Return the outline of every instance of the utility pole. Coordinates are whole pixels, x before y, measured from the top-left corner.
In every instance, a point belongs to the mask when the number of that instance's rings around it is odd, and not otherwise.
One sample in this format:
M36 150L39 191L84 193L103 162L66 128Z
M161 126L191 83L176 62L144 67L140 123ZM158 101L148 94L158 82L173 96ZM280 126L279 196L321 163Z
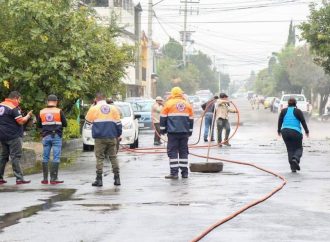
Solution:
M184 3L184 22L183 39L183 49L182 53L183 57L183 65L185 68L186 64L186 45L187 47L186 40L187 35L186 37L187 25L187 8L188 4L187 0L185 0Z
M114 7L113 0L108 0L109 15L109 26L110 28L112 24L113 10Z
M148 62L146 73L146 93L145 95L150 98L152 97L152 78L151 78L153 70L153 59L152 40L152 26L153 8L153 4L152 0L149 0L148 5L148 39L147 58L147 64Z
M188 3L191 4L198 4L199 2L199 0L198 1L188 0L181 0L181 3L184 3L184 11L183 9L184 15L184 25L182 33L182 45L183 49L182 51L183 65L185 68L187 60L186 57L187 38L187 32L189 33L189 40L190 42L191 31L187 31L187 27ZM198 9L193 10L192 8L189 10L192 15L193 12L197 12L198 15ZM180 11L181 13L181 8Z

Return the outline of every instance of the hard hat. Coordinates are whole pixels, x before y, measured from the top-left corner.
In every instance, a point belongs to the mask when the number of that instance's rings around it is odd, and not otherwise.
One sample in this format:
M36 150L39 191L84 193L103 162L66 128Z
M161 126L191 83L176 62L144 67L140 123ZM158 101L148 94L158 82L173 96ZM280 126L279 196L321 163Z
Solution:
M163 101L163 98L159 96L157 96L155 100L158 101Z
M52 94L47 97L47 101L58 101L58 99L56 95Z
M182 89L179 87L173 87L171 91L171 94L174 96L178 95L182 95L183 93Z

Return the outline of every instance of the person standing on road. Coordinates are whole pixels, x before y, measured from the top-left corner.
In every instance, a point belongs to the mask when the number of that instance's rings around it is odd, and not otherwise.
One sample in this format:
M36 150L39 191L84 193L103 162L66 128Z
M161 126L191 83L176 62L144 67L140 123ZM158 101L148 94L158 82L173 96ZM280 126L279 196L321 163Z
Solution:
M152 121L154 125L155 130L154 139L154 145L161 145L162 143L160 137L160 114L164 106L163 105L163 101L162 97L158 96L157 96L155 100L156 100L152 107Z
M194 119L193 118L193 110L191 106L188 101L186 101L183 95L183 91L178 87L174 87L171 91L171 97L165 104L160 116L160 128L161 134L167 134L168 140L167 149L167 153L169 158L170 164L170 174L164 177L167 179L178 179L179 167L181 171L182 178L188 178L188 138L192 135Z
M32 110L28 112L26 116L23 117L20 110L19 105L21 101L21 94L16 91L12 91L9 95L4 101L0 103L0 141L1 145L0 164L0 185L8 182L4 178L4 173L6 165L9 160L9 156L11 159L13 172L16 179L16 184L26 184L31 182L24 179L20 164L23 153L22 147L23 143L23 125L28 122L32 115Z
M209 131L210 129L211 137L211 141L214 141L214 129L213 116L215 108L215 102L218 98L218 96L214 96L212 99L202 105L202 109L203 109L205 113L204 120L205 118L204 125L204 142L207 142L208 140ZM212 125L213 123L213 127Z
M103 164L108 155L111 162L112 168L114 175L114 185L118 186L121 185L119 171L119 166L117 158L117 142L119 142L122 131L122 126L120 118L120 113L117 108L113 105L107 104L105 99L105 95L101 93L96 93L96 105L92 106L89 110L85 118L87 123L92 124L92 136L95 140L95 147L94 145L96 160L96 180L91 185L99 187L103 186L102 176L103 172Z
M62 110L57 107L58 103L58 99L56 95L52 94L47 97L47 107L41 110L37 119L37 127L42 129L41 134L42 134L43 154L42 168L43 172L43 180L40 182L43 184L48 184L48 171L51 149L53 149L53 160L51 164L50 175L50 184L57 184L65 182L58 179L58 173L61 155L62 145L62 139L63 127L67 127L67 122L64 114Z
M220 97L216 104L216 111L217 131L217 140L219 147L222 147L222 133L224 128L225 130L225 139L223 143L223 144L227 146L231 146L231 145L228 140L229 139L230 131L229 114L230 113L237 113L237 111L233 109L230 108L230 103L228 100L228 96L224 93L220 93L219 97Z
M302 142L303 138L301 126L302 125L305 131L306 136L309 137L309 130L306 123L305 119L301 110L296 107L297 102L296 102L295 98L290 98L288 101L288 108L284 108L281 112L279 116L278 123L278 130L277 130L279 137L281 134L286 146L288 154L288 159L290 166L292 172L295 172L300 169L300 160L302 156L303 152Z

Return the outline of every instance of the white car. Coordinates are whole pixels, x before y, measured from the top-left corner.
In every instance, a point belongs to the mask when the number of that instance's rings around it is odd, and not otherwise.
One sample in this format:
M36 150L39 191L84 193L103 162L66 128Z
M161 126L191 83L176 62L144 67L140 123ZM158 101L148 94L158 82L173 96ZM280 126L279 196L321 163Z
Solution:
M114 102L114 104L119 110L121 114L122 129L122 133L121 137L122 139L120 143L122 145L128 145L132 148L138 148L139 142L138 138L139 134L139 130L138 119L141 116L138 114L134 114L133 110L130 103L124 102ZM82 132L83 144L83 150L88 151L93 150L94 146L94 140L92 137L92 124L85 122L83 128Z
M292 97L296 99L297 103L297 108L299 108L303 113L306 119L307 119L311 116L312 108L311 104L307 101L306 97L302 94L285 94L281 97L278 110L278 113L280 113L282 109L286 108L288 105L288 100Z
M203 104L198 96L188 96L189 103L192 105L193 109L195 114L201 114L203 111L202 106L201 108L202 104Z

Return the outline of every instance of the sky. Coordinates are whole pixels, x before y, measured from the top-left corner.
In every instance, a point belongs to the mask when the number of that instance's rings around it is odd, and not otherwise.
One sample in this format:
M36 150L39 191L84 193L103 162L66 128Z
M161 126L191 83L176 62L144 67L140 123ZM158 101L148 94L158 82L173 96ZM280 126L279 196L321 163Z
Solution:
M286 43L287 39L290 21L291 19L296 26L302 21L307 20L309 13L309 3L314 2L318 3L321 1L301 0L200 0L200 3L188 3L189 9L193 9L192 14L188 14L188 26L187 30L194 31L192 38L194 41L194 48L207 54L214 60L217 67L221 71L229 74L232 80L240 80L248 78L252 70L256 72L266 67L271 53L280 51ZM168 42L170 37L180 41L179 31L183 30L183 13L179 11L185 6L178 0L153 0L155 16L153 19L153 40L163 45ZM148 0L140 0L143 9L142 18L142 27L147 34ZM187 0L196 2L198 0Z

